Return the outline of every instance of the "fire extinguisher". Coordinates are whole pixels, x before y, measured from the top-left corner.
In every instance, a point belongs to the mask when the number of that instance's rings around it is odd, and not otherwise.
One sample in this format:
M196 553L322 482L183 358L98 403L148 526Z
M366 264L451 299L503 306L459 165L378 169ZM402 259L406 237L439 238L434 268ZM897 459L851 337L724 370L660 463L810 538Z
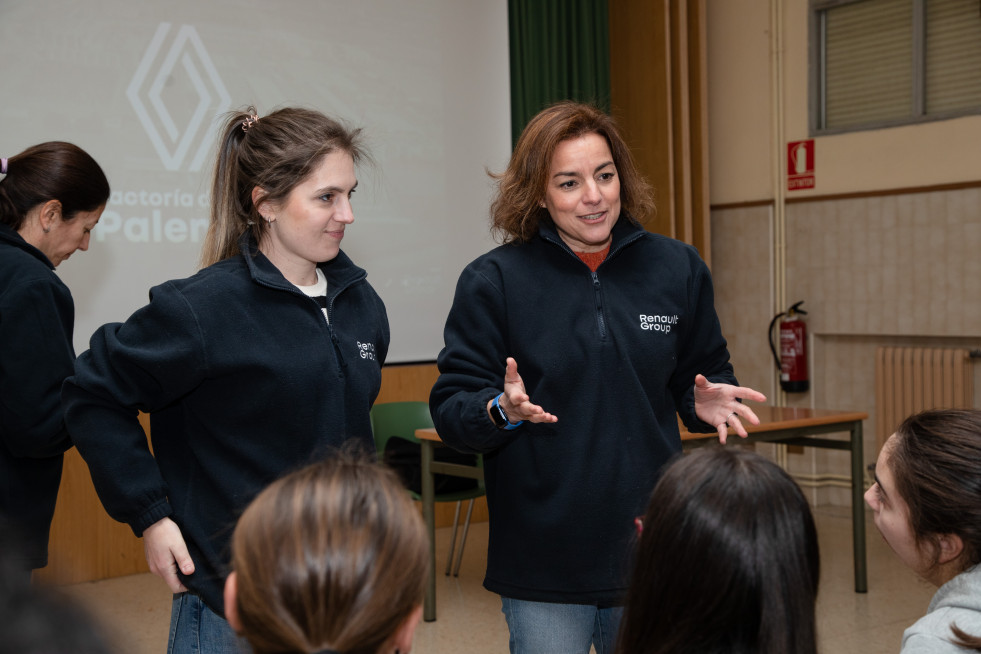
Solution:
M801 316L808 313L800 308L804 301L799 301L791 306L787 311L777 314L771 321L768 332L770 348L777 368L780 372L780 386L786 392L806 392L809 387L806 345L806 325ZM780 321L779 334L780 351L778 355L773 338L773 326Z

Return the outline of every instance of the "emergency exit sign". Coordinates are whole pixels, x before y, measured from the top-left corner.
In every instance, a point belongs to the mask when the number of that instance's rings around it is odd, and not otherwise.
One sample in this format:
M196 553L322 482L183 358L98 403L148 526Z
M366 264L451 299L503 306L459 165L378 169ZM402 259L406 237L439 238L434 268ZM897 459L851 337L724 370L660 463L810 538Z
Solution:
M787 175L789 191L815 188L815 166L814 139L791 142L787 143Z

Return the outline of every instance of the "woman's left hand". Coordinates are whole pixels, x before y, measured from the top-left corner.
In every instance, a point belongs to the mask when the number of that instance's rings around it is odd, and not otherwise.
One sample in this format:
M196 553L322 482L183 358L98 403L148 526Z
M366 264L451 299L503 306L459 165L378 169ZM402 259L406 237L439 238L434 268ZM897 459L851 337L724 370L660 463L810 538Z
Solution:
M732 427L740 437L746 438L748 434L742 424L741 420L747 420L755 426L761 422L751 408L736 400L742 399L760 402L767 401L762 393L747 387L734 386L730 384L709 382L702 374L695 377L694 395L696 416L703 421L716 426L721 444L726 442L728 427Z

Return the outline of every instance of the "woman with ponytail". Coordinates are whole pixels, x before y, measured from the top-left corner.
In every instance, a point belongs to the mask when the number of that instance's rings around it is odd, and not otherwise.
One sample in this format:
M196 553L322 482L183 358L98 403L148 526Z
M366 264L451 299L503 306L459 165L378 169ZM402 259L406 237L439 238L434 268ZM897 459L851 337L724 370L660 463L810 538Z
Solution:
M284 108L259 118L252 110L230 114L220 135L212 189L211 223L202 254L203 268L191 278L169 281L150 290L150 302L123 323L108 324L95 333L63 390L67 423L107 512L143 537L149 567L174 591L169 652L235 652L239 642L223 616L222 590L228 566L228 542L238 514L261 489L287 471L317 459L350 438L374 451L368 412L378 392L389 341L388 321L382 301L366 280L366 274L340 250L341 241L354 219L351 200L357 184L356 165L365 158L359 133L312 109ZM137 419L138 409L151 414L152 455Z
M0 158L0 523L0 552L18 552L17 563L27 576L29 570L47 565L48 537L62 471L63 454L71 445L63 418L60 391L63 380L72 374L75 358L73 343L74 305L69 289L55 273L55 268L77 250L87 250L91 231L101 216L110 193L107 177L93 158L77 146L63 142L48 142L33 146L10 158Z
M873 510L875 524L884 539L902 561L921 577L938 588L925 615L903 633L901 654L954 654L981 650L981 409L925 411L907 418L883 446L874 467L875 482L865 494L866 501Z

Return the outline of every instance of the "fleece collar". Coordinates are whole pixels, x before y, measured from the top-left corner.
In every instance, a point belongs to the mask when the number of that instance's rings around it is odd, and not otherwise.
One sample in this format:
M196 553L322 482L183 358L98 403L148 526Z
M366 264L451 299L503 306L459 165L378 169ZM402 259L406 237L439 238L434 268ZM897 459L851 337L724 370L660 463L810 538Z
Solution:
M0 241L7 243L22 250L38 259L53 271L55 267L51 262L41 251L24 240L19 233L6 225L0 224Z
M610 258L623 248L641 238L647 231L638 225L626 212L622 212L612 231L612 239L610 251L606 259ZM574 254L561 238L555 225L550 216L541 220L539 224L539 236L545 240L554 244Z
M250 275L255 282L270 287L293 292L301 292L290 283L267 257L259 251L258 244L248 231L239 238L239 248L248 268ZM366 271L355 264L343 251L339 251L334 259L317 265L324 274L328 283L328 296L333 295L349 285L366 277Z

